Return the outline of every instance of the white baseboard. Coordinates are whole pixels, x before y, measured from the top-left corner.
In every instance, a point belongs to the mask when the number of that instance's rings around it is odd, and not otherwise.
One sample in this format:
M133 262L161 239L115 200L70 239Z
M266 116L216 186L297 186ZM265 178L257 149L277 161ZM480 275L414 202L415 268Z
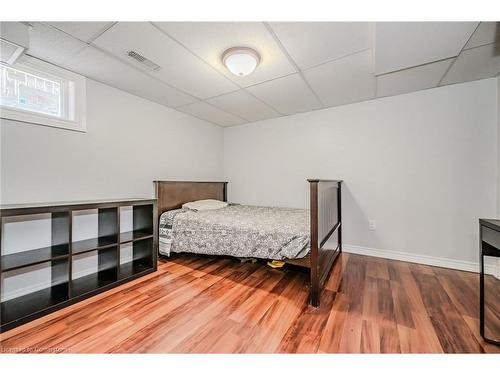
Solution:
M389 259L421 264L466 271L478 273L479 271L479 263L451 259L418 254L387 250L377 249L352 245L343 245L343 251L350 253L369 256ZM485 264L485 273L496 276L498 278L500 277L499 273L498 266L494 264Z

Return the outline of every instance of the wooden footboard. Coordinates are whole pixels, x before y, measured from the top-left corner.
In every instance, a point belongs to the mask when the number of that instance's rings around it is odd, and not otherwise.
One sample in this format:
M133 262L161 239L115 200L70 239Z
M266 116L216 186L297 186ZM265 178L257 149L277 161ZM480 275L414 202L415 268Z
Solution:
M320 300L321 289L326 279L329 274L335 260L342 249L341 199L341 180L331 180L309 179L310 189L310 233L311 237L310 242L311 246L309 264L310 262L310 279L311 283L310 296L310 303L314 306L319 306Z

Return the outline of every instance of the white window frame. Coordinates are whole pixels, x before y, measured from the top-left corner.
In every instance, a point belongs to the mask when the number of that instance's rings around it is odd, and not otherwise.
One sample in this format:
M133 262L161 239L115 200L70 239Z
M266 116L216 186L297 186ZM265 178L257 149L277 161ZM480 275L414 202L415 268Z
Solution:
M62 106L61 110L65 115L66 118L61 118L31 111L18 108L14 108L5 106L0 106L0 118L40 125L66 129L75 131L86 132L86 81L85 77L56 66L28 56L25 56L12 66L13 68L25 71L32 74L39 75L58 82L67 82L68 84L61 88L62 94Z

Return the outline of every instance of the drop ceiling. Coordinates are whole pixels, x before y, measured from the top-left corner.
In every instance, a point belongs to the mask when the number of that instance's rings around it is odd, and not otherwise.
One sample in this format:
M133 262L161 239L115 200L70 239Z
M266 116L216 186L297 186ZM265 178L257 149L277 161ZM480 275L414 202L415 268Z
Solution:
M497 76L500 72L500 23L492 22L396 22L389 23L343 22L123 22L32 22L30 45L28 54L139 96L221 126L231 126L382 97L401 94L440 86ZM221 55L226 49L235 46L251 47L261 54L261 63L251 75L239 78L228 72L221 62ZM157 71L152 71L126 55L131 49L162 67Z

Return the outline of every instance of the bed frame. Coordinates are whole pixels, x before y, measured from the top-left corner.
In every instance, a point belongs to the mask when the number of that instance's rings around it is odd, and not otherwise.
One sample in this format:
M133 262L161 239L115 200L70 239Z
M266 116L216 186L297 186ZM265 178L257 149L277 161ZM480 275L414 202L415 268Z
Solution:
M306 257L299 259L285 259L286 263L310 269L310 304L316 307L320 304L321 289L336 259L342 250L341 198L341 188L342 180L308 179L310 194L310 227L311 249ZM164 211L180 208L185 203L192 201L204 199L215 199L227 202L227 182L168 181L154 181L159 218Z

